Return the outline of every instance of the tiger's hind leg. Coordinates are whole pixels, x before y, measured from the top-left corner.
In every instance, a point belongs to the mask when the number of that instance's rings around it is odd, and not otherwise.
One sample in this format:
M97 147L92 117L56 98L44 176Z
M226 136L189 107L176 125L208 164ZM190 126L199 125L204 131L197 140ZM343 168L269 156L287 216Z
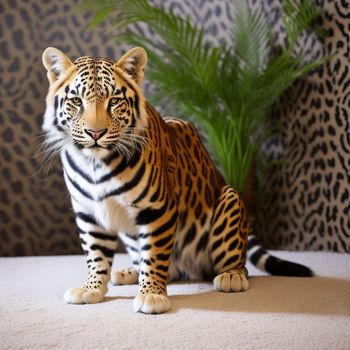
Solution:
M247 290L249 286L247 269L245 267L247 243L247 237L250 229L245 210L244 205L237 192L230 186L224 186L221 190L217 199L214 211L212 228L210 236L211 246L211 255L214 267L214 272L216 275L213 282L216 290L224 292L238 292Z
M216 276L213 281L214 287L217 291L228 292L241 292L246 291L249 287L249 283L247 277L247 270L244 268L238 269L236 268L231 270L226 271Z
M138 278L139 274L137 270L135 268L131 267L131 268L112 271L111 276L111 282L115 285L128 285L137 284L138 282Z

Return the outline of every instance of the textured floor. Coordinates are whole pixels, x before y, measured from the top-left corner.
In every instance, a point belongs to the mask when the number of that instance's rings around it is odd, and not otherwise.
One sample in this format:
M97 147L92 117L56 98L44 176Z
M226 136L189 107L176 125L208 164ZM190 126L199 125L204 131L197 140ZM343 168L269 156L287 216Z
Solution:
M250 265L250 288L246 293L230 294L214 292L211 283L196 282L171 284L168 289L172 305L171 311L162 315L146 315L133 313L132 300L137 291L137 286L111 286L105 302L93 305L66 305L63 301L64 291L70 287L77 287L83 282L87 273L84 256L16 258L0 258L0 349L157 349L277 349L310 349L325 350L350 349L350 255L325 253L299 253L275 252L279 256L306 264L319 276L309 279L264 276ZM116 255L115 266L128 268L129 258L125 255Z

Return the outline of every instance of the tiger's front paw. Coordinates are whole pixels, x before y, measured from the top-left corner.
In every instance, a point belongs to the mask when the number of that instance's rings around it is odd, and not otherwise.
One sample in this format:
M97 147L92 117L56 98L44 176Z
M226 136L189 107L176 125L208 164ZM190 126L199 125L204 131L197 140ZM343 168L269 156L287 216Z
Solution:
M74 288L73 288L69 288L65 293L64 296L64 300L69 304L90 304L102 302L104 298L104 294L101 290L97 289Z
M133 304L135 312L150 314L158 314L163 313L169 310L171 306L170 301L167 296L163 295L149 293L147 294L138 294L135 298Z

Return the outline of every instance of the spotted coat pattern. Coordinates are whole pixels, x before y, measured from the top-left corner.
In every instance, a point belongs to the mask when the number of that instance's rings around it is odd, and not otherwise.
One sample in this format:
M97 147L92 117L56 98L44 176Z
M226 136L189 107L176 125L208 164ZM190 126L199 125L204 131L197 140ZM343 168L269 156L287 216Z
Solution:
M308 58L333 56L331 60L295 84L285 98L285 103L275 116L284 126L287 132L279 141L273 140L268 146L271 155L280 161L271 170L266 186L264 205L259 208L257 226L260 239L271 247L304 250L323 250L343 252L350 252L350 222L349 218L350 204L349 198L350 194L349 159L350 144L349 133L349 99L350 87L348 79L350 53L349 46L349 32L350 5L348 1L316 1L323 13L318 22L325 32L324 39L318 40L313 36L304 37L299 45L300 49L308 50ZM274 22L277 29L281 24L277 15ZM278 14L281 6L277 3L274 12ZM279 41L283 45L283 35L279 35Z
M68 289L64 299L69 303L92 303L101 301L106 292L118 235L122 239L133 260L132 274L138 278L139 292L134 301L134 310L146 313L162 313L169 309L170 303L166 293L166 281L180 278L193 279L214 278L214 285L217 290L227 292L245 291L248 287L247 274L245 267L246 254L250 229L244 205L238 194L231 186L227 185L209 157L195 128L188 122L173 118L162 119L149 103L145 101L139 86L143 78L143 71L146 61L146 52L140 48L131 49L116 64L106 59L87 57L78 58L73 64L59 49L47 48L43 55L43 62L47 70L50 83L43 128L46 133L49 148L59 149L63 164L65 180L70 194L82 245L87 258L89 273L87 281L79 288ZM123 278L113 277L114 283L124 284Z

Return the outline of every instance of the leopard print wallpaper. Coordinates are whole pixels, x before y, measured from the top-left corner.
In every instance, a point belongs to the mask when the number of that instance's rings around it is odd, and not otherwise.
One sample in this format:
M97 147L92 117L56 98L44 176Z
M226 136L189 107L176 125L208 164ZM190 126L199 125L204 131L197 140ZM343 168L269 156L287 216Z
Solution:
M88 16L72 10L73 1L21 1L9 0L0 2L0 57L1 95L0 110L0 224L0 256L80 253L81 249L74 223L68 194L63 181L61 166L58 159L48 159L46 165L42 166L43 157L40 153L39 145L44 139L40 137L42 118L45 107L45 98L48 86L45 70L41 62L41 56L44 49L49 46L57 46L73 57L89 54L110 57L119 57L118 50L109 43L103 32L103 28L90 32L83 30L88 22Z
M72 8L74 2L66 0L59 1L5 0L0 3L0 58L0 256L81 253L67 191L63 182L61 167L57 159L49 159L45 166L41 165L43 157L38 148L43 139L39 136L48 84L41 62L41 54L47 46L58 47L74 58L83 55L94 55L112 58L119 56L123 48L117 47L107 40L103 26L90 32L84 30L90 16ZM317 0L318 5L325 10L321 18L327 34L322 43L313 36L307 35L300 41L300 49L307 49L311 58L324 54L334 54L333 59L318 70L296 84L286 99L294 101L283 106L275 117L283 123L287 131L286 135L267 143L266 148L271 157L284 160L274 167L266 185L268 189L264 204L257 217L258 234L266 246L281 249L350 251L349 191L350 145L348 116L350 89L348 81L349 62L350 8L348 1ZM217 42L227 37L234 13L232 0L152 0L153 3L172 8L177 13L190 15L194 23L205 26L208 41ZM280 18L280 0L249 0L250 6L264 13L275 30L274 42L278 45L284 45L284 36Z
M323 56L328 58L333 55L332 59L314 72L294 85L286 98L293 102L286 103L277 114L278 120L282 122L287 132L275 157L283 161L273 167L268 178L266 196L257 217L260 238L266 244L274 248L302 250L323 250L343 252L350 252L350 200L349 196L350 166L350 149L349 124L350 90L349 77L350 48L349 35L350 3L346 1L317 1L323 12L320 21L325 34L321 43L316 41L314 37L305 37L299 45L309 50L309 57ZM280 19L275 24L279 25Z

